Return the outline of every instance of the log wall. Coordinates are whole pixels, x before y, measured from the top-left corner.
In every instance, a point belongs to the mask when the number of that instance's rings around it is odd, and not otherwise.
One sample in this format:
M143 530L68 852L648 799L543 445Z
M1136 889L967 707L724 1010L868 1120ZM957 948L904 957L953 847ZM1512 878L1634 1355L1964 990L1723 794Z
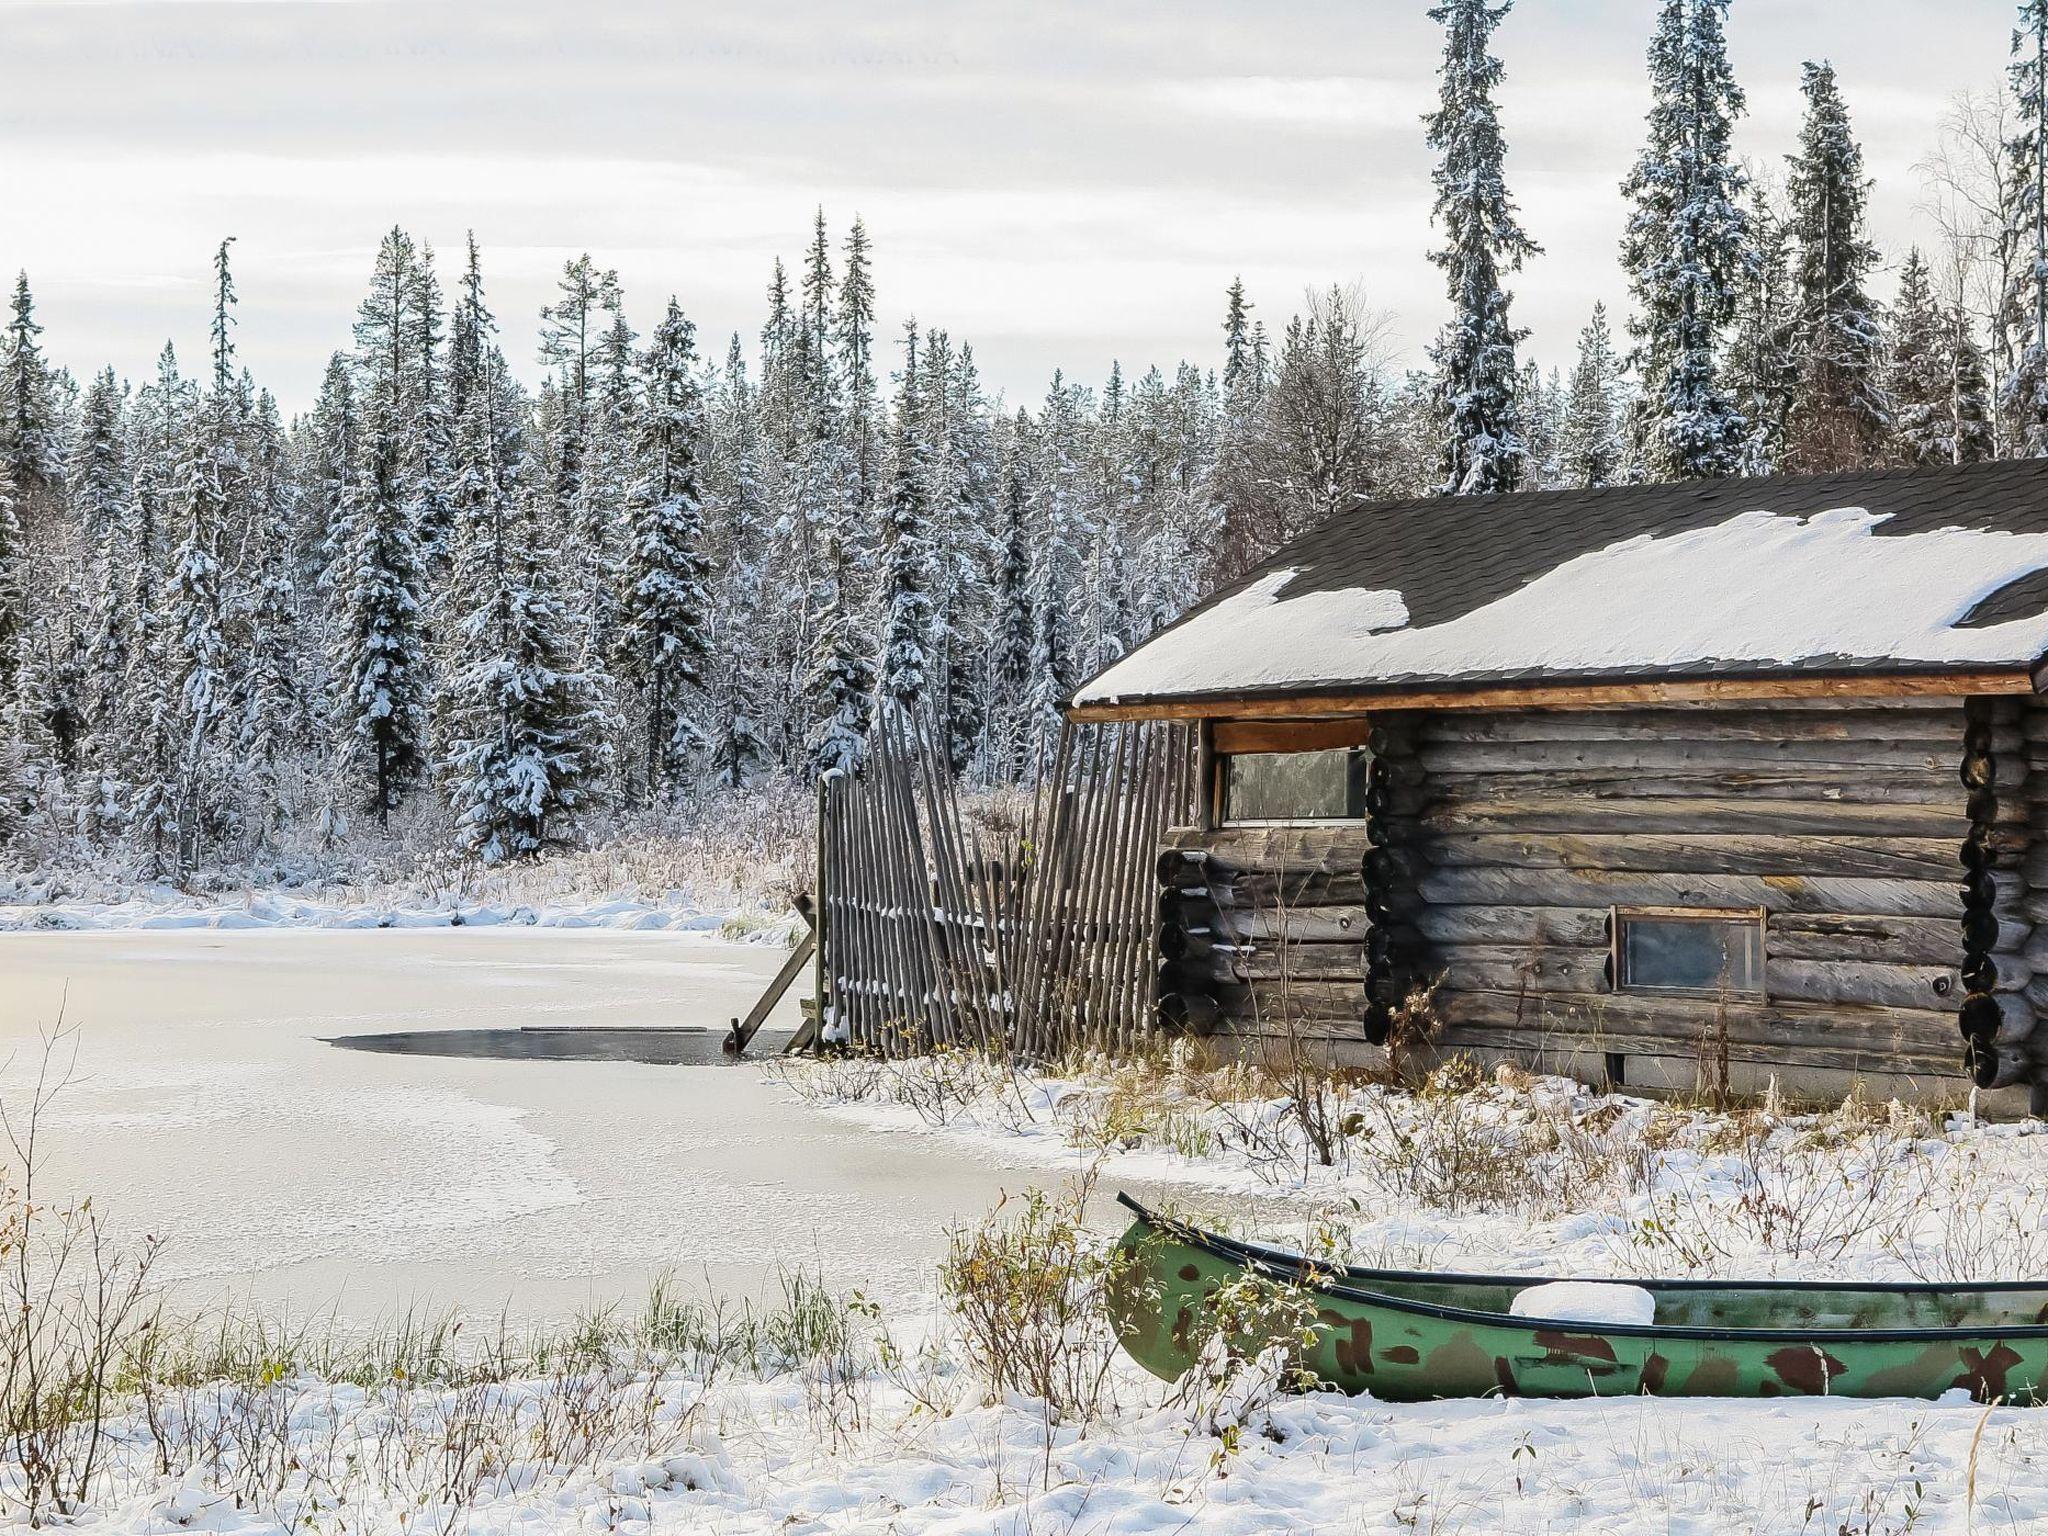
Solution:
M1183 856L1162 908L1168 927L1199 905L1218 943L1206 966L1220 1028L1257 1032L1296 1017L1361 1040L1382 1038L1389 1009L1418 982L1434 983L1437 1047L1516 1057L1589 1075L1619 1065L1627 1082L1680 1087L1718 1071L1731 1087L1831 1086L1852 1075L1938 1095L2048 1080L2048 913L2048 823L2048 709L2038 700L1820 701L1383 714L1375 719L1369 820L1340 826L1182 830L1170 839ZM1718 1000L1620 993L1613 988L1611 913L1616 906L1765 908L1765 997Z

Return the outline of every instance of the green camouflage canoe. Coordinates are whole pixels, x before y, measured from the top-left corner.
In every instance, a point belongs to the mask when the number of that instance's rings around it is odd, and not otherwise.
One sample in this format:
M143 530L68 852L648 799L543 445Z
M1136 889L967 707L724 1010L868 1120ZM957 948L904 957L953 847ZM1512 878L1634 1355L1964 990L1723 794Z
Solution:
M1980 1401L2035 1402L2048 1375L2048 1282L1982 1284L1959 1288L1907 1283L1630 1281L1656 1296L1656 1321L1646 1325L1590 1324L1508 1316L1514 1294L1555 1277L1458 1275L1324 1267L1277 1249L1239 1242L1154 1213L1119 1195L1137 1217L1119 1245L1126 1255L1111 1310L1122 1346L1147 1370L1171 1382L1187 1371L1213 1327L1207 1321L1219 1293L1249 1277L1298 1290L1313 1307L1312 1339L1300 1364L1334 1389L1398 1401L1505 1394L1550 1397L1608 1395L1934 1397L1960 1387ZM1273 1339L1237 1336L1232 1347L1250 1353Z

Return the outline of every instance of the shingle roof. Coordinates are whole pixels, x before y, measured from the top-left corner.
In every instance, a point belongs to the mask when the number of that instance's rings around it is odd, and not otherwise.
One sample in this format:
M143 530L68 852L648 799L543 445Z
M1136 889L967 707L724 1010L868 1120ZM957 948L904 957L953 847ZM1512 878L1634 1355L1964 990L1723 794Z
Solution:
M2024 460L1948 469L1710 481L1484 497L1438 497L1359 505L1290 543L1242 581L1213 596L1078 690L1078 705L1499 682L1800 672L1925 672L2033 662L2048 650L2048 461Z

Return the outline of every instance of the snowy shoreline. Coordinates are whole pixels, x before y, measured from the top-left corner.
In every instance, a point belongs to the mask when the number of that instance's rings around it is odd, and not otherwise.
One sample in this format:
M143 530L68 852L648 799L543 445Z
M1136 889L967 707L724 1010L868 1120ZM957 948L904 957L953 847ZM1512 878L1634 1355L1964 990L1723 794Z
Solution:
M89 932L419 929L520 927L696 934L748 942L787 943L795 918L753 904L703 908L673 893L665 900L617 898L580 903L538 904L479 901L328 901L252 892L238 900L215 897L138 897L117 901L61 901L0 904L0 932Z

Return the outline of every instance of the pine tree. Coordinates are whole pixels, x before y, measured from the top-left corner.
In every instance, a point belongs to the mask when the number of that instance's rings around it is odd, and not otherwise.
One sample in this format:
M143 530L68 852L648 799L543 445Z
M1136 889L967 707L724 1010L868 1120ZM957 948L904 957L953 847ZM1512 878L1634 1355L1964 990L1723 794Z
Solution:
M2015 251L2026 253L2013 269L2014 291L2006 297L2007 330L2018 333L2006 343L2015 358L2002 390L2003 431L2019 452L2028 457L2048 456L2048 0L2020 0L2017 26L2012 36L2008 74L2019 129L2007 142L2007 215L2011 225L2006 237Z
M1784 459L1788 423L1800 381L1798 309L1791 268L1792 228L1772 207L1764 187L1753 186L1749 213L1754 239L1753 258L1739 280L1736 314L1727 356L1727 375L1738 412L1747 426L1738 471L1747 475L1766 475L1778 469Z
M179 493L184 513L184 537L174 558L171 636L176 678L175 718L179 745L172 810L176 831L173 871L181 878L197 866L209 839L229 831L225 798L227 771L218 729L231 700L234 683L225 629L226 612L220 546L223 531L236 519L245 489L240 444L242 423L233 365L234 290L228 259L230 240L223 240L216 254L212 374L179 469Z
M1030 691L1037 626L1033 605L1034 560L1029 525L1029 475L1026 461L1031 450L1031 426L1027 413L1018 411L1003 472L1001 553L995 583L994 651L991 660L991 698L997 705L993 775L1007 782L1021 779L1027 769L1030 740L1024 705Z
M910 719L923 710L932 662L934 610L930 592L934 559L931 538L929 467L923 425L919 420L918 333L914 319L905 327L905 365L896 406L890 494L886 511L883 599L884 642L879 679L879 698Z
M1991 404L1992 392L1986 355L1977 340L1969 312L1960 304L1949 307L1945 355L1950 396L1948 416L1953 436L1949 446L1951 462L1958 465L1974 463L1994 457L1996 446Z
M1894 407L1895 455L1902 464L1913 467L1951 463L1950 385L1945 354L1948 331L1947 316L1935 302L1925 262L1917 246L1910 251L1902 271L1894 312L1893 341L1887 384Z
M135 555L128 542L133 495L124 430L125 392L110 367L97 374L85 395L70 461L70 498L90 555L89 713L101 745L95 747L95 760L104 764L122 751L124 684L137 634L136 617L132 611L129 562Z
M857 479L856 500L862 508L872 504L875 494L878 452L875 440L876 390L872 354L876 307L870 240L862 220L856 215L844 245L844 268L839 287L835 336L848 409L849 431L855 448Z
M555 369L561 409L551 453L555 460L553 494L555 512L585 520L598 514L585 505L582 483L608 323L607 319L620 313L622 299L616 271L596 269L588 253L566 264L558 284L559 298L542 310L543 327L540 354L543 364Z
M765 551L761 493L762 444L756 405L739 336L734 334L711 401L710 445L705 474L715 600L711 606L707 688L711 718L708 758L717 782L734 789L750 783L766 761L769 747L762 735L758 694L764 671L759 629Z
M140 391L130 425L129 452L134 484L134 518L129 540L130 608L137 630L123 684L122 737L130 743L126 774L133 787L127 820L150 878L161 878L174 870L179 832L179 694L175 685L175 588L167 590L160 577L172 564L169 539L189 509L182 504L180 469L199 404L197 392L182 378L174 351L168 344L159 356L157 377Z
M1796 350L1800 378L1787 423L1787 459L1791 467L1808 472L1867 468L1883 455L1891 423L1891 406L1881 382L1883 338L1866 280L1879 255L1862 230L1869 184L1833 70L1826 62L1804 65L1803 87L1807 108L1799 154L1788 158L1798 320Z
M576 669L568 622L555 592L555 552L544 536L539 513L547 498L520 495L516 483L519 401L500 356L487 352L457 430L454 493L460 618L455 633L457 659L450 682L450 755L444 771L461 846L487 864L532 857L567 842L601 768L601 731L589 678Z
M1234 389L1252 368L1250 314L1253 306L1246 296L1243 280L1241 275L1234 277L1227 291L1226 315L1223 324L1225 336L1225 357L1222 380L1226 393Z
M44 328L35 320L33 299L25 271L18 274L0 347L0 457L11 473L17 497L24 503L57 485L62 469L62 440L51 372L38 342Z
M1720 377L1718 350L1722 329L1732 320L1738 283L1751 261L1749 222L1739 203L1747 179L1731 158L1732 129L1745 104L1726 57L1725 22L1728 0L1664 0L1647 58L1653 96L1645 146L1622 189L1633 205L1621 253L1637 305L1635 366L1642 381L1635 426L1648 472L1659 478L1694 478L1731 473L1740 466L1746 427Z
M1622 435L1620 431L1620 360L1614 356L1614 336L1608 332L1608 306L1595 302L1592 319L1579 334L1579 359L1571 372L1571 384L1565 395L1565 420L1559 444L1559 484L1576 489L1594 489L1614 483L1622 470Z
M1056 371L1033 437L1035 441L1033 516L1036 537L1031 593L1033 629L1026 721L1029 760L1042 768L1055 739L1064 707L1079 681L1080 649L1073 625L1073 594L1080 589L1085 535L1081 480L1081 394Z
M311 726L298 581L299 556L294 525L298 496L288 465L287 446L274 399L265 391L258 395L249 425L248 498L255 529L251 589L247 597L246 646L237 750L246 815L266 837L287 826L293 806L287 804L283 788L288 766L311 743Z
M20 497L12 466L0 457L0 716L14 699L26 599L26 560L19 515Z
M694 328L673 296L643 358L637 463L640 471L627 499L625 583L621 602L624 630L617 672L639 699L640 746L646 795L655 802L672 791L689 758L708 738L689 707L703 682L703 664L709 652L707 567L703 554L702 468L706 429L697 369Z
M1429 12L1447 30L1438 109L1428 120L1428 144L1438 152L1434 217L1444 230L1446 244L1430 258L1445 272L1453 313L1431 351L1447 430L1444 444L1442 490L1447 494L1478 494L1515 490L1523 478L1526 450L1517 398L1516 347L1524 335L1509 322L1510 297L1500 278L1540 250L1521 227L1504 181L1505 143L1493 98L1504 70L1487 48L1493 31L1510 10L1512 0L1451 0Z

